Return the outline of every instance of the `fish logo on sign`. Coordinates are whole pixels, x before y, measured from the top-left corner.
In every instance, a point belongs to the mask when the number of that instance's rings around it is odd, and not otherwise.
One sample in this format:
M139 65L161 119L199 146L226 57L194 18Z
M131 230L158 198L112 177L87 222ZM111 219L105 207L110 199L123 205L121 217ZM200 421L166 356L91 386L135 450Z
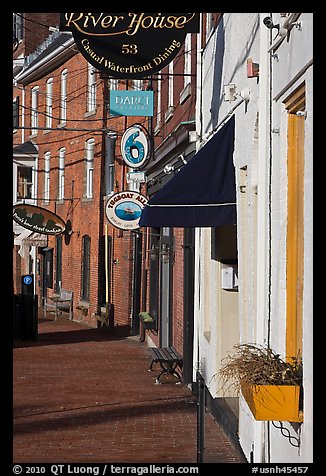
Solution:
M125 162L129 167L134 168L139 168L144 165L147 161L149 157L149 143L148 134L145 128L139 124L135 124L126 130L122 138L121 143L121 150L122 156Z

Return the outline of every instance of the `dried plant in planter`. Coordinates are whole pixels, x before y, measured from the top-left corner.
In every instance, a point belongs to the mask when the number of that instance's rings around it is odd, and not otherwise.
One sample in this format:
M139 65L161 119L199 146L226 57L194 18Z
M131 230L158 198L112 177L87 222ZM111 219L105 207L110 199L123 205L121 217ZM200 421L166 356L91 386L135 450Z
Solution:
M224 359L225 362L220 371L219 375L223 383L223 388L228 383L228 387L235 385L238 391L242 384L257 385L301 385L302 379L302 367L301 360L297 358L293 358L288 363L284 360L276 353L268 347L252 344L239 344L234 346L234 353Z

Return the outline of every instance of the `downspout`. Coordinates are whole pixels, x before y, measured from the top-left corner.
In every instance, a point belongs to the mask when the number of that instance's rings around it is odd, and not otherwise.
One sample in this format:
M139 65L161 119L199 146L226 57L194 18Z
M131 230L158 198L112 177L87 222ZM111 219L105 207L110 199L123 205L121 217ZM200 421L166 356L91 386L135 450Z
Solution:
M257 217L257 233L258 237L257 260L257 291L256 314L256 342L260 344L269 343L270 311L270 218L270 174L271 162L270 139L270 100L271 96L270 57L268 51L270 43L270 39L271 31L264 26L263 19L271 13L260 13L260 66L259 89L259 134L258 157L258 194ZM265 462L265 453L264 422L256 421L254 425L254 444L253 455L254 463L261 463Z

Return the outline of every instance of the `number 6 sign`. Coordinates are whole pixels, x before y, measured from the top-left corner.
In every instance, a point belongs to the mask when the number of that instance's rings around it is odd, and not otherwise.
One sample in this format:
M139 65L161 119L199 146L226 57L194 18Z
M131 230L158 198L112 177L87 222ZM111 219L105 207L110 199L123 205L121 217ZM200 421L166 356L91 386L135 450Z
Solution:
M145 164L149 156L149 141L148 134L145 128L139 124L135 124L128 128L123 135L121 142L121 151L123 159L128 166L132 168L139 168Z

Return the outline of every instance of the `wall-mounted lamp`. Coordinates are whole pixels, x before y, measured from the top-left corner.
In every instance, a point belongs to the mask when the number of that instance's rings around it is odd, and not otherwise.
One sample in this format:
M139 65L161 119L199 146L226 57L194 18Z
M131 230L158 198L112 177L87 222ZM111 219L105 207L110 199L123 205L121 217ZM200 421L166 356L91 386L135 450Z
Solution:
M168 245L163 245L164 247L160 252L160 257L161 255L162 262L166 264L167 263L170 261L171 251Z
M149 256L151 260L152 261L156 261L159 256L163 263L167 263L169 262L172 255L171 254L171 249L169 245L163 242L161 250L157 245L152 245L151 249L149 251Z

